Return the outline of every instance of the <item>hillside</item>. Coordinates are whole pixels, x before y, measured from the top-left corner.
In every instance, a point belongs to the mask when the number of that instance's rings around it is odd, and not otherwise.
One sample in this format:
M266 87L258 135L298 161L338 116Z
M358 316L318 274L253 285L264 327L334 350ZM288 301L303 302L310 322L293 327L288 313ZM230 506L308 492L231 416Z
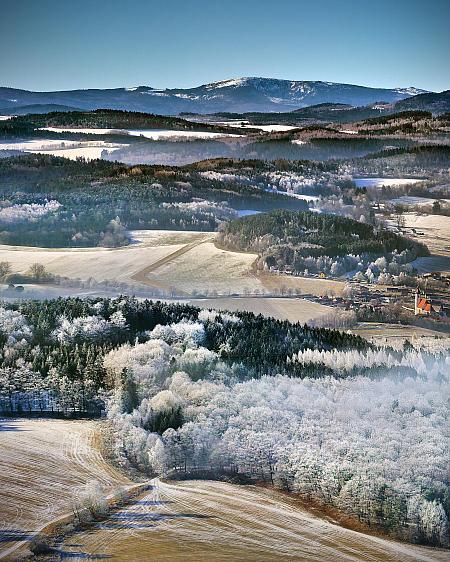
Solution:
M409 111L425 111L435 115L440 115L450 112L450 90L440 93L422 93L389 103L385 101L375 101L362 105L347 103L326 102L310 105L287 111L249 111L240 113L234 112L219 112L205 116L193 113L184 114L194 120L217 120L242 121L247 122L251 125L260 125L276 123L296 126L301 126L310 122L347 123L386 116Z
M447 90L440 93L423 93L397 102L394 107L396 111L402 111L423 110L432 112L434 114L450 113L450 90Z
M247 122L251 125L263 125L276 123L300 127L312 122L327 122L346 123L390 113L394 105L382 102L374 104L372 103L366 106L355 107L349 104L331 103L322 103L283 112L248 112L240 113L220 112L208 115L203 115L192 113L183 113L181 115L200 122L228 121L232 124L239 125L239 121L243 122Z
M128 88L75 90L69 91L35 92L10 88L0 88L0 107L11 108L33 104L56 104L87 109L107 108L139 111L170 115L175 115L181 112L213 113L220 111L242 112L249 111L286 111L320 103L337 103L363 106L380 100L391 103L424 92L415 88L397 88L393 89L373 88L355 85L316 81L295 81L253 77L246 77L207 84L192 88L182 89L157 89L147 86Z
M348 271L359 270L372 266L371 261L383 257L385 261L375 267L382 269L386 267L391 257L396 259L400 254L403 262L412 261L415 257L428 254L427 248L421 244L387 230L374 227L345 217L311 212L275 211L268 213L244 217L230 222L224 225L217 239L217 244L221 247L234 250L256 252L260 254L259 268L286 269L304 274L315 273L325 273L336 277Z
M132 167L100 160L86 162L41 155L28 155L18 157L0 159L0 197L4 203L0 211L0 243L7 244L52 247L120 246L130 243L124 229L156 229L214 231L220 222L236 216L235 209L247 209L266 210L276 208L305 209L307 205L304 201L243 185L215 181L194 172L167 168L144 166Z
M16 132L21 136L26 129L31 133L36 129L48 127L81 129L80 133L89 128L124 129L166 129L184 131L204 131L227 134L240 132L242 130L213 124L202 124L171 116L158 115L140 112L105 109L98 109L93 111L61 111L41 112L14 117L0 123L0 134L13 136ZM250 130L245 130L246 134Z
M35 114L41 114L53 112L58 112L79 111L78 108L63 105L55 104L32 104L28 105L9 107L0 108L0 115L7 116Z

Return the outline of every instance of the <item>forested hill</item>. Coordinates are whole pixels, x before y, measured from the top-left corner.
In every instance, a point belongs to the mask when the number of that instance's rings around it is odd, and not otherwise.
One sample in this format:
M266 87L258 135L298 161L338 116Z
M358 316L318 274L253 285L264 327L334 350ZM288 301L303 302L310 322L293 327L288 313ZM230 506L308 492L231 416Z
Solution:
M313 328L244 313L233 313L120 297L113 299L62 299L44 302L22 302L0 308L0 412L3 416L53 412L73 416L98 414L106 408L112 434L111 450L120 466L140 470L146 477L215 478L277 486L286 491L293 490L315 505L329 505L377 530L383 530L400 539L448 547L448 480L446 440L446 399L448 380L444 354L421 353L416 350L376 349L352 334Z
M92 111L56 111L44 114L40 113L18 116L1 125L5 128L22 127L28 126L32 128L53 127L88 128L131 129L164 129L184 131L202 131L228 134L233 133L248 133L249 129L237 129L226 126L198 123L175 117L138 112L107 109L99 109Z
M253 209L263 211L275 208L306 209L305 201L235 182L226 182L204 176L193 168L185 169L156 166L132 166L100 160L88 161L74 161L47 155L28 155L0 159L0 197L5 203L0 220L0 242L4 244L53 247L118 246L128 243L124 230L155 229L211 231L217 229L219 222L236 217L236 209ZM34 220L22 220L32 208Z
M258 161L233 161L229 159L220 159L214 162L193 164L183 168L158 165L143 165L131 166L117 162L110 162L102 159L88 161L80 160L71 160L50 155L36 154L27 154L0 159L0 194L10 194L16 190L47 195L57 195L75 193L95 197L106 196L113 191L122 190L122 198L129 203L130 191L137 192L142 201L149 200L158 202L171 201L191 202L193 198L206 198L213 201L226 201L237 208L249 208L244 205L252 204L254 209L267 209L275 207L302 210L307 207L304 201L278 193L271 193L259 188L234 182L226 182L201 175L204 169L220 169L232 166L235 171L243 167L255 167L259 170L274 170L273 165ZM296 170L303 170L306 165L316 170L333 169L332 165L323 165L306 162L297 162L292 167Z
M169 327L181 322L194 334L201 328L203 345L208 349L219 354L224 363L240 365L243 377L282 373L301 378L315 373L333 372L322 365L309 367L298 363L287 363L286 358L306 349L329 350L366 350L371 348L367 341L357 336L338 331L315 328L240 312L232 315L224 313L208 313L190 305L143 301L128 297L120 297L115 299L92 299L70 298L47 301L27 301L0 307L0 382L6 379L15 383L0 385L0 411L8 408L8 390L26 391L26 376L23 390L20 380L28 372L28 380L35 380L36 390L51 387L64 402L75 401L79 409L88 408L88 404L80 404L90 395L93 401L97 400L97 390L111 388L111 381L106 378L102 359L109 351L125 344L147 341L149 332L160 326ZM17 369L16 365L23 365L23 370ZM73 392L75 396L61 396ZM240 371L236 366L236 377Z
M323 214L306 211L301 212L277 210L269 213L245 217L227 223L219 234L217 241L219 246L242 251L255 251L261 254L263 265L270 267L290 266L298 272L315 264L306 264L306 258L316 260L315 267L320 271L329 272L332 260L340 266L337 270L347 269L343 261L354 261L349 257L355 257L358 264L364 255L374 258L393 254L408 254L409 261L420 255L428 255L428 249L423 245L386 229L379 228L337 215Z
M409 99L405 99L397 102L395 105L396 110L406 111L415 110L424 110L432 112L434 114L442 114L450 112L450 89L439 93L424 93L414 96Z

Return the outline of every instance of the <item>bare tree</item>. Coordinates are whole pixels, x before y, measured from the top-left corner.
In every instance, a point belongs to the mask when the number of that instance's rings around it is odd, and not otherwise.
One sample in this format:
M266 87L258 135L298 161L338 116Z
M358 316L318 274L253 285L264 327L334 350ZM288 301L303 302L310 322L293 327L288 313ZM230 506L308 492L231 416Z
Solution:
M1 281L5 281L7 277L11 272L12 268L10 263L6 261L2 261L1 263L0 261L0 279Z

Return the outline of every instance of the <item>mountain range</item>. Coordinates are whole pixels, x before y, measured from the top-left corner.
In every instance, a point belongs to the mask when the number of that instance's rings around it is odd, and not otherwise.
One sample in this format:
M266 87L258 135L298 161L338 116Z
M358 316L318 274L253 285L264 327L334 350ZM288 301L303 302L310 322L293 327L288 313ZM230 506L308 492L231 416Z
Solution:
M4 87L0 87L0 107L10 113L24 106L50 105L88 110L102 108L130 110L169 115L176 115L182 112L207 113L226 112L278 112L289 111L321 103L340 103L355 106L363 106L377 102L393 103L406 98L429 92L413 87L388 89L319 81L294 81L268 78L245 77L211 83L192 88L178 89L158 89L146 86L110 89L84 89L65 91L36 92Z

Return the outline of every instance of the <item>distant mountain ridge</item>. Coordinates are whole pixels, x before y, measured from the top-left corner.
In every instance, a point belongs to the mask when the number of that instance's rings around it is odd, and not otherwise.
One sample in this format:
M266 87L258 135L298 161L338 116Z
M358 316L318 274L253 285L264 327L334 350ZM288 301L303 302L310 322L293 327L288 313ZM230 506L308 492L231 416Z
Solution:
M120 109L170 115L175 115L184 112L206 113L259 111L264 112L283 112L322 103L335 103L362 106L381 101L392 103L419 94L428 92L413 87L388 89L319 81L294 81L268 78L250 77L236 78L184 89L158 89L147 86L142 86L130 88L74 90L70 91L34 92L12 88L0 87L0 107L10 110L25 105L58 105L90 110L99 108Z

